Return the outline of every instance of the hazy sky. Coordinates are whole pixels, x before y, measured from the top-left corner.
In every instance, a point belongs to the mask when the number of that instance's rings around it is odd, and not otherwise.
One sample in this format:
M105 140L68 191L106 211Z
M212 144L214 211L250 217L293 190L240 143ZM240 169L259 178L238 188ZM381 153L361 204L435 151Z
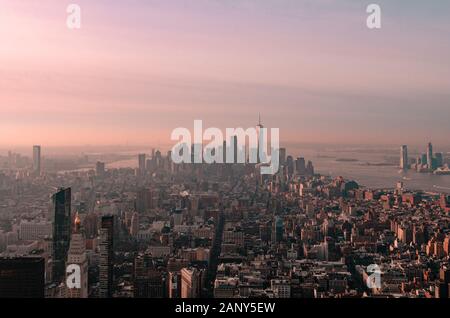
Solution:
M423 144L429 140L439 144L450 145L450 1L378 0L144 0L122 1L100 0L48 0L32 1L0 0L0 146L18 145L149 144L168 142L172 130L178 126L192 128L194 119L203 119L206 126L220 127L248 127L256 124L259 111L266 126L279 128L284 141L410 144ZM82 11L82 29L70 31L66 26L66 7L70 2L80 4ZM369 30L366 26L366 6L376 2L382 6L382 30Z

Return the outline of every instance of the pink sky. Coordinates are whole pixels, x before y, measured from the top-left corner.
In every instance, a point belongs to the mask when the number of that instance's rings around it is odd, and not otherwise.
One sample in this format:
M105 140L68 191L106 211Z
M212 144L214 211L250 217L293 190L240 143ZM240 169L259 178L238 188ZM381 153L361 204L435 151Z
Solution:
M30 3L12 0L1 0L0 8L0 146L20 145L147 144L169 141L170 133L176 127L192 127L194 119L203 119L206 125L222 128L255 125L260 111L266 126L280 128L282 140L303 142L388 143L422 143L430 139L440 144L448 141L450 110L449 18L436 13L449 7L448 3L436 1L428 12L411 0L408 10L386 2L383 12L383 29L372 32L365 27L365 5L345 0L338 5L331 1L179 0L129 1L127 6L109 1L74 1L82 7L82 30L68 30L66 24L65 1L47 0Z

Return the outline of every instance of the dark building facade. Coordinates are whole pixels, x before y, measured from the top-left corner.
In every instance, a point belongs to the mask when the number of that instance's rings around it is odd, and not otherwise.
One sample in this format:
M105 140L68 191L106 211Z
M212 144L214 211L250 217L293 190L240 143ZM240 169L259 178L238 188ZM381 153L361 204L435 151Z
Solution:
M59 283L65 276L65 264L70 244L71 230L71 188L63 188L52 196L54 216L53 227L53 281Z
M101 221L100 236L100 258L99 279L100 284L99 297L102 298L111 298L113 294L113 284L114 280L113 273L113 262L114 252L113 248L114 228L114 216L103 216Z
M28 258L23 257L19 258L0 258L0 298L44 298L45 270L45 263L43 258Z

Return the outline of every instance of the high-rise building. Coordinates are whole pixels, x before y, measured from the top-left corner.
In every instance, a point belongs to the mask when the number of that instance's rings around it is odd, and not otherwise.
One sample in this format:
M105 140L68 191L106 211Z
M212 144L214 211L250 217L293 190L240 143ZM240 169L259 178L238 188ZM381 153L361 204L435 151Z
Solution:
M312 161L308 161L306 169L306 174L309 176L313 176L315 172L314 169L314 167Z
M200 297L201 285L201 272L195 268L183 268L181 271L181 298L196 298Z
M436 153L435 156L435 160L436 168L442 167L444 164L444 158L443 153Z
M38 240L43 239L47 237L51 237L53 229L51 222L46 221L42 220L38 221L33 221L21 220L19 227L19 240Z
M152 171L157 168L156 167L155 159L154 157L152 158L146 159L146 170L151 172Z
M91 240L97 237L98 235L98 217L96 213L90 212L85 217L83 221L83 226L85 237L86 239Z
M137 212L141 213L145 213L146 212L153 207L152 201L153 199L151 190L147 188L142 188L137 191L136 196L136 208Z
M409 168L408 152L407 145L403 145L402 147L401 145L400 158L400 168L404 170L408 170Z
M155 157L154 158L155 164L157 168L160 168L162 164L162 155L160 151L158 149L155 153Z
M135 237L138 235L139 229L139 216L137 212L134 212L131 219L130 234L131 236Z
M166 157L167 158L163 159L164 165L166 169L168 172L172 172L173 170L172 154L172 150L169 150L167 153Z
M233 150L234 156L234 163L238 163L239 158L238 153L238 138L237 136L233 136L232 139Z
M427 159L427 154L421 154L421 159L420 161L422 165L426 165L428 164Z
M232 136L230 139L229 143L227 146L224 142L224 147L225 145L226 149L224 152L224 159L226 159L225 163L238 163L239 156L238 155L238 136ZM227 158L227 156L232 156L232 158ZM232 160L232 162L229 161Z
M427 155L427 160L428 168L432 170L434 169L433 164L433 147L431 142L429 143L428 143L426 155Z
M105 163L103 162L98 161L96 164L96 174L99 178L100 177L104 176L105 172Z
M167 289L168 285L166 281L166 275L156 267L151 258L147 255L140 255L135 258L134 269L134 283L133 294L134 298L160 298L167 297Z
M287 169L289 176L292 176L294 173L294 160L292 156L287 156L286 162L287 168Z
M45 263L44 258L38 258L32 257L26 258L0 258L0 298L44 298L45 270Z
M41 147L40 145L37 145L33 146L33 171L36 176L39 176L41 173Z
M144 154L139 154L138 157L138 163L139 175L144 175L146 170L146 155Z
M53 225L53 280L57 283L61 282L65 275L65 265L70 244L71 232L71 188L62 188L52 196L54 216Z
M301 157L296 159L296 173L299 175L304 176L306 173L306 163L305 158Z
M272 223L271 221L267 221L262 223L261 223L259 227L259 231L260 239L264 242L268 243L271 239L272 227Z
M286 148L280 148L279 151L279 160L280 166L284 166L286 162Z
M258 124L256 127L258 144L257 147L257 163L261 163L261 159L260 151L261 147L264 147L263 143L265 142L264 137L264 133L263 135L262 131L264 127L261 122L261 117L259 114Z
M204 163L203 162L203 144L201 143L193 143L191 146L191 163L198 164Z
M113 293L113 261L114 253L113 248L114 226L114 216L103 216L101 221L100 236L100 256L99 281L100 285L99 296L101 298L111 298Z
M275 217L275 219L272 225L272 243L277 243L282 241L283 239L284 223L282 218L280 217Z
M81 222L77 213L74 223L74 228L72 236L69 249L67 262L67 266L72 265L78 265L80 269L80 288L67 288L67 298L88 298L88 263L85 245L85 240L80 230Z
M223 156L223 163L227 163L226 157L227 151L227 143L224 139L222 148Z
M181 296L181 276L180 272L174 271L170 271L168 274L168 297L171 298L180 298Z

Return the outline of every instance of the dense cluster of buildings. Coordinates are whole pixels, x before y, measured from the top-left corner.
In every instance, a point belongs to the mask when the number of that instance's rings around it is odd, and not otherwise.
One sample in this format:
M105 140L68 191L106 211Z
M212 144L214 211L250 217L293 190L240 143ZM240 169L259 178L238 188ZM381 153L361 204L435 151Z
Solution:
M401 146L400 153L400 168L405 171L411 169L421 173L432 173L440 175L446 174L450 174L450 169L448 165L444 161L444 154L439 152L433 154L433 147L432 143L428 143L427 147L426 152L418 155L412 164L408 156L408 149L407 145Z
M60 173L42 172L39 146L33 150L33 168L28 171L11 169L0 172L0 297L104 298L109 297L168 298L245 298L249 297L268 298L421 297L448 298L450 285L450 202L448 195L407 191L400 182L395 189L367 189L350 180L322 176L314 172L313 162L287 155L285 148L280 150L280 171L274 175L260 175L258 164L173 164L170 156L154 150L151 155L138 155L138 168L108 169L105 163L97 162L94 169ZM369 284L374 266L379 269L377 284ZM430 153L426 162L432 162L440 156ZM406 148L402 148L404 165L408 162Z

